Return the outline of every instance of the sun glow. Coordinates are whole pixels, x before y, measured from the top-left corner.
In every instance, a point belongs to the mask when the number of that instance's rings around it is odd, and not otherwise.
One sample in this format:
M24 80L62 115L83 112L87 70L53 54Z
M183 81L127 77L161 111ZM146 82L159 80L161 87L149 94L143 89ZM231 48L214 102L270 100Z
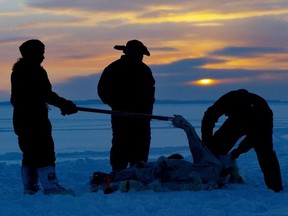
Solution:
M200 79L193 82L193 84L204 86L207 86L212 85L216 83L216 80L208 78L204 78L206 79Z

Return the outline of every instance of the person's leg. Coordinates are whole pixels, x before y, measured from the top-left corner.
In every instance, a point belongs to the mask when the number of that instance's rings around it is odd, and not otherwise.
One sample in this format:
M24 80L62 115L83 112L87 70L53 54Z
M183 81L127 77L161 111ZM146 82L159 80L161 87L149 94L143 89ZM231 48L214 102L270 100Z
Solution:
M257 151L257 156L259 164L264 176L265 183L268 189L271 189L275 191L275 192L279 192L283 190L282 183L281 172L279 163L275 152L274 151L270 152L263 152Z
M51 135L44 136L44 133L42 137L42 142L38 149L38 153L36 157L36 161L38 165L38 174L40 182L44 190L44 193L49 195L54 194L66 195L66 194L70 195L74 195L74 192L72 190L66 189L60 185L57 177L55 165L56 158L55 155L54 147L54 143L53 139Z
M237 142L244 134L245 136L245 123L240 120L242 119L236 119L228 118L214 134L211 141L205 145L209 148L207 149L211 150L214 154L219 155L225 155L229 153L229 152Z
M39 191L38 178L38 174L37 169L40 163L40 161L36 158L40 157L37 149L39 144L37 138L33 137L34 136L27 133L24 135L22 134L18 136L18 141L21 152L22 150L23 157L22 155L22 160L21 173L22 183L24 187L24 194L34 194Z
M129 139L130 134L129 133L129 123L126 118L116 116L112 116L111 122L112 124L113 137L112 140L112 146L110 152L110 162L113 171L121 170L127 168L128 164L129 152L129 150L127 146L127 143Z
M55 166L44 166L46 167L42 167L38 168L38 171L39 179L44 190L44 193L48 195L74 195L74 193L72 190L66 189L60 185L57 177L56 172Z
M129 161L131 166L135 165L136 163L141 161L146 162L148 161L150 147L151 135L150 120L148 119L135 119L131 120L133 126L130 129L131 138L129 143L130 155Z
M22 181L24 188L24 194L30 194L32 195L36 193L40 190L38 183L38 175L37 168L27 166L23 165L25 166L21 166L21 175Z
M254 149L257 155L258 161L264 177L265 183L268 188L273 190L276 192L282 191L283 190L281 173L279 162L276 154L273 148L272 128L268 129L262 129L253 136L254 140Z
M56 176L55 165L56 158L54 148L54 142L51 134L44 132L40 131L36 131L34 135L28 135L19 137L19 142L20 148L23 153L22 168L22 179L24 186L24 193L26 189L32 188L37 189L36 184L38 187L38 177L44 190L44 194L72 194L72 191L64 188L59 185L58 180Z

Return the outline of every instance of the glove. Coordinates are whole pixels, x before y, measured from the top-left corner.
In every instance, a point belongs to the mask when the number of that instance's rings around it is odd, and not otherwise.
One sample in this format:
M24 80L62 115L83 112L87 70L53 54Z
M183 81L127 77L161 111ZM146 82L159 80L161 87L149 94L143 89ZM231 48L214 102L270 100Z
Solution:
M61 113L63 116L73 114L78 112L76 105L71 101L69 100L65 100L62 105L60 109L61 111Z
M238 149L236 149L232 150L229 154L230 158L233 160L237 159L239 157L240 153Z

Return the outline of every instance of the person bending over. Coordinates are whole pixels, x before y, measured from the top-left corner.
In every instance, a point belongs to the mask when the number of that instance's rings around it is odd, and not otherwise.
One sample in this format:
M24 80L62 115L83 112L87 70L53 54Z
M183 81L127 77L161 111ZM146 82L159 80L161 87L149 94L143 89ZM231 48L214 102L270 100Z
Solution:
M238 158L241 154L246 152L253 148L256 152L259 164L264 176L265 182L268 188L278 192L282 191L282 181L280 168L277 156L273 148L273 140L272 136L273 132L273 115L272 111L265 100L261 97L244 89L237 90L231 91L221 97L211 106L207 110L203 115L201 130L203 143L216 155L230 154L232 159ZM219 128L213 134L213 130L218 119L225 114L227 118ZM237 147L230 151L241 137L244 137Z

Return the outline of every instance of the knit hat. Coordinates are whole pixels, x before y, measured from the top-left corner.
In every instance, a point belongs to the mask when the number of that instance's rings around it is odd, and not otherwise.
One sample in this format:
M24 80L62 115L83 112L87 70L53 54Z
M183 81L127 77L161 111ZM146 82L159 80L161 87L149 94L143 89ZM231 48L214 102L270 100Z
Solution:
M36 39L30 39L32 40L25 41L19 48L21 54L23 58L31 56L39 55L39 53L44 52L45 46L40 40Z

